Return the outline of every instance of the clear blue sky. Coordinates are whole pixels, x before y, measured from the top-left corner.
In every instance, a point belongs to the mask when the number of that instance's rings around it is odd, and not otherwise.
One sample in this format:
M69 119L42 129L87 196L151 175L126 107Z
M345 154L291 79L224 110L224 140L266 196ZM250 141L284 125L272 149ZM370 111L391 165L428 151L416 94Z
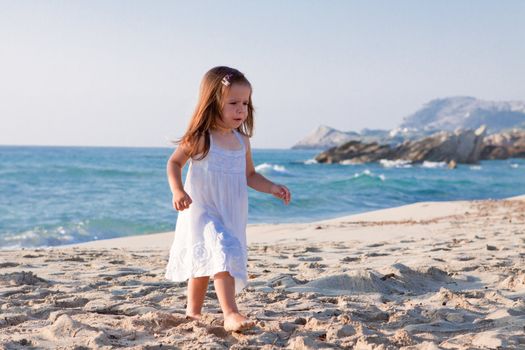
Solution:
M403 118L434 98L458 95L467 95L489 100L525 100L525 1L194 1L0 1L0 144L69 145L168 146L168 140L182 136L195 105L201 76L216 64L233 66L244 72L253 84L257 129L251 145L257 148L287 148L322 124L344 130L359 130L365 127L387 129L397 126Z

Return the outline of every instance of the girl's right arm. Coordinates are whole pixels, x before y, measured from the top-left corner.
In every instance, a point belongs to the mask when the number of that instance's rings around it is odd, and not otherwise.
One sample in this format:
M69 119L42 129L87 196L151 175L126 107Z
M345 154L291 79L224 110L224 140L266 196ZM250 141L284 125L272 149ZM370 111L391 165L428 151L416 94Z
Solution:
M186 148L181 144L180 144L171 155L167 163L167 175L169 184L172 194L172 205L176 210L181 211L188 208L192 201L189 195L184 190L182 182L182 170L189 157Z

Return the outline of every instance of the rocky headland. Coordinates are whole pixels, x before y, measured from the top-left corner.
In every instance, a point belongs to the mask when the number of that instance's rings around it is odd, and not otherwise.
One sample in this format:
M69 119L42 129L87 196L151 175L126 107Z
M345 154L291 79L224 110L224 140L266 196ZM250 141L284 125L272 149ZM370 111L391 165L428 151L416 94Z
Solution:
M447 162L451 168L460 163L475 164L481 160L496 159L506 159L514 157L525 157L525 130L514 130L486 136L486 127L482 126L475 130L463 130L459 129L453 132L445 131L438 132L427 137L414 141L409 140L395 146L375 142L371 143L365 143L358 141L351 141L339 146L331 148L317 155L314 160L321 163L358 163L375 162L382 159L391 160L402 160L413 163L420 163L424 161Z
M344 132L325 125L320 126L310 134L291 147L295 149L315 149L326 150L332 147L340 146L351 141L358 141L353 147L360 144L367 144L389 145L391 149L408 141L418 141L442 131L452 133L456 130L467 130L476 129L485 124L486 129L486 135L503 134L515 129L525 130L525 101L486 101L466 96L453 96L429 101L414 113L405 117L398 127L390 130L370 129L364 129L359 132L351 131ZM505 148L509 147L505 142L513 142L515 136L511 136L504 141L494 137L494 143L487 138L486 145L494 145L505 144ZM503 149L496 147L485 150L490 153L494 153L497 159L504 156ZM519 154L519 151L511 150L510 154ZM488 155L487 159L491 159Z

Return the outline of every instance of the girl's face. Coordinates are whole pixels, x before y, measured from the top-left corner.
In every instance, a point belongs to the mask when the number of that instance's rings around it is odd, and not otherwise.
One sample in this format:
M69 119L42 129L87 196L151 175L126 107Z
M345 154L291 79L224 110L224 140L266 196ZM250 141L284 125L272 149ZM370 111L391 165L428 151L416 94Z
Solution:
M217 122L221 127L235 129L239 127L246 119L248 115L248 105L251 93L251 89L248 85L242 84L237 84L233 83L230 87L224 99L224 102L222 110L222 121L220 118Z

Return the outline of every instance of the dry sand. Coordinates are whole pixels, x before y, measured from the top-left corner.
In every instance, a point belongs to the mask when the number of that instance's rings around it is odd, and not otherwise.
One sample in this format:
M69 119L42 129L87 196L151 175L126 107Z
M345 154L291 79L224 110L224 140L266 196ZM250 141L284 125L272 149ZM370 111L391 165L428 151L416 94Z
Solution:
M223 330L220 309L211 284L204 308L205 316L201 322L185 320L185 284L163 280L173 232L94 242L65 247L0 251L0 344L7 349L75 349L128 347L138 349L278 349L354 348L362 349L525 349L525 196L507 200L422 203L308 224L250 225L248 231L250 285L237 297L241 310L258 321L256 327L243 333L229 333Z

